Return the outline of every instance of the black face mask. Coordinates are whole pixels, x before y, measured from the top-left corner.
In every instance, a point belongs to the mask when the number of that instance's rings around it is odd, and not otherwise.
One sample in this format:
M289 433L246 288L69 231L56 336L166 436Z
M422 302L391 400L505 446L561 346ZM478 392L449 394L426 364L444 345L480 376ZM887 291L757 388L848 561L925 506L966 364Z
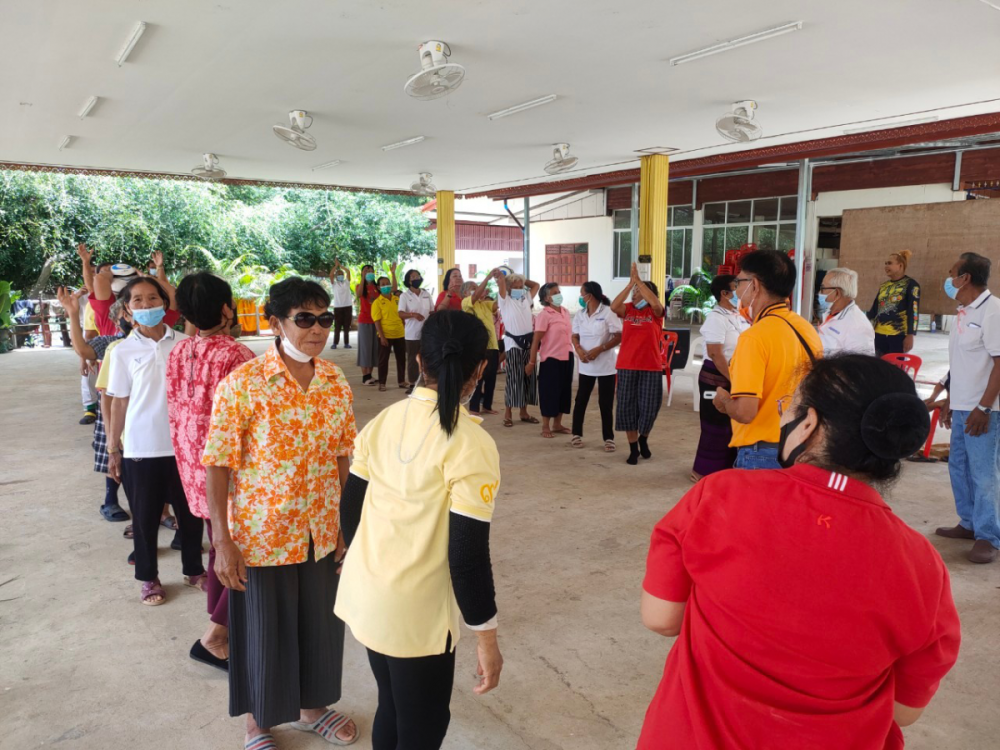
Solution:
M423 282L423 277L417 277L412 279L411 278L410 286L414 289L419 289Z
M783 457L785 445L790 435L807 417L807 413L781 426L778 447L778 455L777 459L780 466L784 469L792 467L795 463L798 457L805 451L806 445L804 442L794 448L789 455L787 459Z

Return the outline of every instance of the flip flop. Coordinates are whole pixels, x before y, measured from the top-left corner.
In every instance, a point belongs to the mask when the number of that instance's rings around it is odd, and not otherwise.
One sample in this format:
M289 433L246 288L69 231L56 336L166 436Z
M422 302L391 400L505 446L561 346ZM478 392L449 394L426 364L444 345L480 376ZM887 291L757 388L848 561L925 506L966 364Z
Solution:
M141 592L141 601L143 605L152 606L158 606L164 603L166 599L164 591L158 579L151 581L143 582ZM152 598L157 596L161 598L157 601Z
M133 525L129 523L125 528L123 532L123 538L128 539L134 539L134 532Z
M174 516L168 516L161 518L160 525L168 529L176 531L178 527L176 519Z
M539 420L532 416L527 417L529 418L520 418L520 421L524 423L535 424L539 424Z
M184 584L190 587L199 589L204 592L207 591L207 572L192 576L184 576Z
M100 509L101 514L108 522L124 522L130 520L129 514L116 503L109 505L102 505Z
M503 426L509 428L513 426L513 421L510 419L504 418L503 422Z
M316 721L310 724L298 721L290 723L293 728L302 731L314 732L332 744L342 746L347 746L355 743L361 734L355 724L355 737L349 741L340 740L335 733L345 726L352 719L332 709Z
M553 430L554 433L559 434L572 434L572 430L563 426L557 429Z
M278 746L275 741L273 735L269 733L263 733L245 741L245 750L277 750Z

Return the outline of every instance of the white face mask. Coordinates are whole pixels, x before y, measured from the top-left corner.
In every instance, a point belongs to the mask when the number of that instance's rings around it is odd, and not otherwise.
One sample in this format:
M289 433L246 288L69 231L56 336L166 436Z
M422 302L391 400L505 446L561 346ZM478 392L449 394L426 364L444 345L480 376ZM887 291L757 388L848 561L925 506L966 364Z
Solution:
M281 345L282 351L294 360L301 363L306 363L311 361L313 357L301 351L292 344L289 338L285 335L282 327Z

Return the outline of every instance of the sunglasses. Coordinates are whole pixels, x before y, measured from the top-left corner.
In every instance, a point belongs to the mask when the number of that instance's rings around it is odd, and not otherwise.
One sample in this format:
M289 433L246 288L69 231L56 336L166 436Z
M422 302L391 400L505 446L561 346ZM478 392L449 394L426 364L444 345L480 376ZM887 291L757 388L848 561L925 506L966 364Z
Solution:
M292 317L288 318L294 322L296 326L302 329L308 329L312 327L317 323L322 327L326 329L331 328L334 322L334 314L330 312L323 313L318 316L311 313L301 312Z

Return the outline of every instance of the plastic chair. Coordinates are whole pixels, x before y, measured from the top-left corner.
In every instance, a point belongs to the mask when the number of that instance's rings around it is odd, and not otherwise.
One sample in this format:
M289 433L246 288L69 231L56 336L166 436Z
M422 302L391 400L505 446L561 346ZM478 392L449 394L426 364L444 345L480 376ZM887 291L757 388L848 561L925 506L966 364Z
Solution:
M881 359L905 371L915 381L922 364L922 359L916 355L899 353L891 353L882 356Z
M664 331L660 349L661 359L661 364L666 377L668 398L668 406L670 401L670 396L672 392L672 373L670 365L674 354L678 345L678 333L671 331Z
M673 373L673 382L676 386L679 378L686 378L690 381L693 404L693 411L700 412L700 395L698 387L698 378L703 361L702 356L704 352L704 339L701 335L693 339L687 363L684 369ZM672 403L673 388L668 395L667 407Z

